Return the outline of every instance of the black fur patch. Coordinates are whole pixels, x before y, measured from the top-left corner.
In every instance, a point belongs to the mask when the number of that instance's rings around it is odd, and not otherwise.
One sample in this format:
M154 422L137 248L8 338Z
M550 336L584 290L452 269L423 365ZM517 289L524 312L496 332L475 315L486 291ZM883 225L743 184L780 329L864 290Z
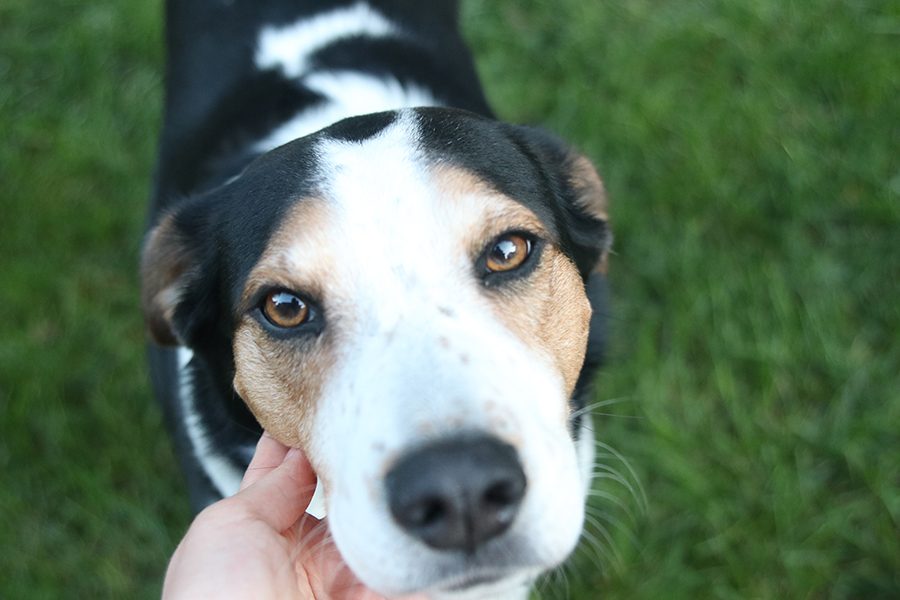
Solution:
M326 128L322 133L332 139L351 142L361 142L374 136L395 122L399 113L394 110L345 119Z

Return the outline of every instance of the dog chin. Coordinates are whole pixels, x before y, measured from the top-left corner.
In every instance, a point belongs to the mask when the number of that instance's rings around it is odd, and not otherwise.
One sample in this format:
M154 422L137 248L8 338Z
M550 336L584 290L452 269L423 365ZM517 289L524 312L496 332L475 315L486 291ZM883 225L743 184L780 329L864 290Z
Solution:
M486 598L507 600L517 600L526 598L532 583L540 573L540 569L525 569L516 571L481 570L468 572L463 576L448 579L433 587L430 591L426 592L426 596L432 600L481 600Z
M462 555L434 557L430 560L421 554L415 565L410 565L407 574L399 579L378 577L373 581L361 574L364 582L375 590L391 598L413 596L417 598L425 597L434 600L526 599L531 585L541 574L554 568L563 562L573 548L552 557L535 551L535 544L522 538L505 540L498 540L470 556Z
M387 597L408 598L426 598L430 600L520 600L526 598L533 583L543 570L536 568L479 568L464 571L455 575L443 577L427 586L413 590L405 590L395 594L387 593Z

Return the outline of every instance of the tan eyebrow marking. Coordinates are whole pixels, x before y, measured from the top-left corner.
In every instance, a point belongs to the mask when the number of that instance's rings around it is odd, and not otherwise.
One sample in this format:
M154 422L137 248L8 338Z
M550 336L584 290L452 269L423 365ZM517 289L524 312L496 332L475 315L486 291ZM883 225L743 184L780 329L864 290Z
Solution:
M472 259L484 251L484 245L500 235L513 229L522 230L543 238L551 238L550 233L545 225L536 214L517 201L494 189L491 185L474 174L462 168L447 164L440 164L431 169L437 188L443 197L460 202L477 203L470 209L479 217L472 228L466 232L466 246ZM460 208L451 202L451 210Z
M239 315L249 310L260 288L269 286L280 287L319 298L324 294L325 285L331 266L329 258L324 250L328 248L329 238L329 212L327 202L318 198L305 198L300 200L287 212L283 223L271 237L266 249L246 279L238 307Z

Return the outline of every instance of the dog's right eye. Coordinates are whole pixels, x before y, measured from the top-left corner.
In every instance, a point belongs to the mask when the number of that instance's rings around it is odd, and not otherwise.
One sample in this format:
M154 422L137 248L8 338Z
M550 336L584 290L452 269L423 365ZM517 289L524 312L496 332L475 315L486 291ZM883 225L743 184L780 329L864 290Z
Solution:
M531 253L532 243L529 238L516 234L506 234L493 241L486 256L485 265L487 271L491 273L497 273L511 271L521 266Z
M263 314L268 321L276 327L288 329L297 327L307 322L311 315L310 307L299 296L284 290L271 292L265 297L261 309Z

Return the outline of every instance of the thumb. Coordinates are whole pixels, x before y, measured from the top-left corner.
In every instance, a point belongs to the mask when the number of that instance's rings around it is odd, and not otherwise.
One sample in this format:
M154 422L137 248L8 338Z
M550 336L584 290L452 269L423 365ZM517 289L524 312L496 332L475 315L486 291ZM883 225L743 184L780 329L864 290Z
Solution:
M271 437L267 432L263 432L261 437L256 446L252 459L245 472L240 485L241 490L245 489L279 466L284 460L289 448Z
M232 497L232 501L240 506L252 516L265 523L277 531L283 531L293 525L304 513L309 504L316 486L316 476L309 462L299 449L292 448L286 454L281 464Z

